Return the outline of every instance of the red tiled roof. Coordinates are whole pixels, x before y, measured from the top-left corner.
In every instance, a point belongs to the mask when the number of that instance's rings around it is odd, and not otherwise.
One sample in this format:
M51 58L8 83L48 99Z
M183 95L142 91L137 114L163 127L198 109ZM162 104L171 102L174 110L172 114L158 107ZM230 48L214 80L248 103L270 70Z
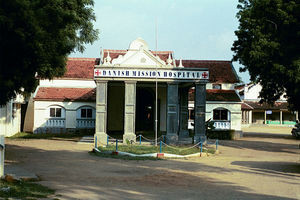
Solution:
M287 110L288 108L288 103L286 102L275 102L273 106L266 103L262 103L262 104L258 102L254 101L244 101L244 103L246 103L250 106L255 110L269 110L267 109L272 110Z
M239 85L235 86L236 91L237 90L241 90L245 88L245 84L241 84L243 85Z
M236 74L232 66L231 61L219 61L197 60L182 60L183 66L187 68L208 68L210 74L209 81L212 83L237 83L238 79ZM93 72L94 66L99 64L100 58L69 58L67 62L65 75L61 78L70 79L93 79ZM127 50L104 50L104 59L107 55L107 51L109 51L111 59L116 59L120 55L125 55ZM173 51L151 51L155 55L157 54L162 60L166 61L169 55L169 52L173 56ZM176 59L176 65L179 66L179 61Z
M65 88L45 87L40 87L34 99L34 100L38 100L57 101L84 101L95 102L96 96L96 89L94 88Z
M242 110L253 110L253 107L252 107L246 103L243 102L241 106Z
M92 79L94 78L93 74L94 68L94 66L99 64L99 59L95 58L68 58L68 60L66 66L66 72L64 76L61 78L70 79Z
M236 93L235 90L219 90L209 89L207 90L206 91L206 101L219 101L236 102L241 102L240 98L239 97Z
M206 92L206 101L217 101L234 102L241 102L240 98L239 97L234 90L223 90L207 89ZM194 90L190 90L189 93L189 101L193 101L194 99Z
M231 61L224 61L204 60L182 60L182 65L187 68L208 68L209 72L209 82L214 83L235 83L239 82L238 78L232 65ZM178 67L179 63L179 60L176 60L176 64Z

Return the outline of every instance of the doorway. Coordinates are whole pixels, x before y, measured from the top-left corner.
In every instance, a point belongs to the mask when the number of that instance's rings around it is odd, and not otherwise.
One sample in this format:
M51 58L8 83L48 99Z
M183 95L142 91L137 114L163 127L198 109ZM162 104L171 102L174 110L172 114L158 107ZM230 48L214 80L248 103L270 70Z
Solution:
M136 94L136 131L153 131L154 129L155 107L155 95L152 89L151 88L141 87L137 87Z

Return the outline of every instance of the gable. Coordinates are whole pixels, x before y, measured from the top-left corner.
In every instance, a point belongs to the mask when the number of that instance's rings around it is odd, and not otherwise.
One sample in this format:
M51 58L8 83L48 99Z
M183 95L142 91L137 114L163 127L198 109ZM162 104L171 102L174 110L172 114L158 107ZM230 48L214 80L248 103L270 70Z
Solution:
M114 50L110 50L106 49L101 52L101 64L104 66L109 66L114 65L127 67L125 66L136 66L141 67L154 66L152 67L159 66L169 66L174 67L175 62L173 60L172 53L171 51L165 52L168 56L166 60L162 59L158 54L158 52L154 52L149 50L148 44L143 40L140 37L132 42L131 43L128 50L126 51Z

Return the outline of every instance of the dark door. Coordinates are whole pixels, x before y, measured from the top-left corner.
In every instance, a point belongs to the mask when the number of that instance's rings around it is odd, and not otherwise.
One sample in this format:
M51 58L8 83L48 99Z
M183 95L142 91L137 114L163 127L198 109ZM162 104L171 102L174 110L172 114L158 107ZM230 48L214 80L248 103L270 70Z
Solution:
M136 109L136 131L153 131L154 129L154 121L155 115L154 117L155 111L154 98L154 94L151 89L152 88L137 88Z

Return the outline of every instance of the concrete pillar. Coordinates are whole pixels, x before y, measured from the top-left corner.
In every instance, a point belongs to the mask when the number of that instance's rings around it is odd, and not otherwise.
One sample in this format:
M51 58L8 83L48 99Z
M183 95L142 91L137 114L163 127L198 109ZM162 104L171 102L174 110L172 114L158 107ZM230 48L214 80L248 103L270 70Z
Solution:
M176 143L178 140L178 83L168 83L167 90L167 129L166 142L170 144L171 143Z
M188 126L188 94L189 88L181 88L180 91L180 108L179 125L180 128L179 133L179 137L189 137Z
M96 133L95 133L94 137L97 137L97 146L102 146L106 145L107 139L107 81L97 81L96 86L97 84L96 93L96 122L95 129Z
M264 124L267 124L266 118L267 120L267 114L265 109L264 114Z
M0 177L1 179L4 178L4 165L5 157L4 159L5 153L5 139L4 135L0 135Z
M206 105L206 84L204 84L196 83L195 88L195 105L194 110L195 108L195 117L194 126L195 130L194 143L196 143L200 141L205 141L206 139L205 117Z
M134 81L125 81L125 97L124 116L124 128L123 143L126 144L126 140L131 141L136 141L135 129L135 125L136 105L136 82Z
M249 113L249 124L252 124L252 110L250 110Z
M280 110L280 124L282 124L282 110Z

